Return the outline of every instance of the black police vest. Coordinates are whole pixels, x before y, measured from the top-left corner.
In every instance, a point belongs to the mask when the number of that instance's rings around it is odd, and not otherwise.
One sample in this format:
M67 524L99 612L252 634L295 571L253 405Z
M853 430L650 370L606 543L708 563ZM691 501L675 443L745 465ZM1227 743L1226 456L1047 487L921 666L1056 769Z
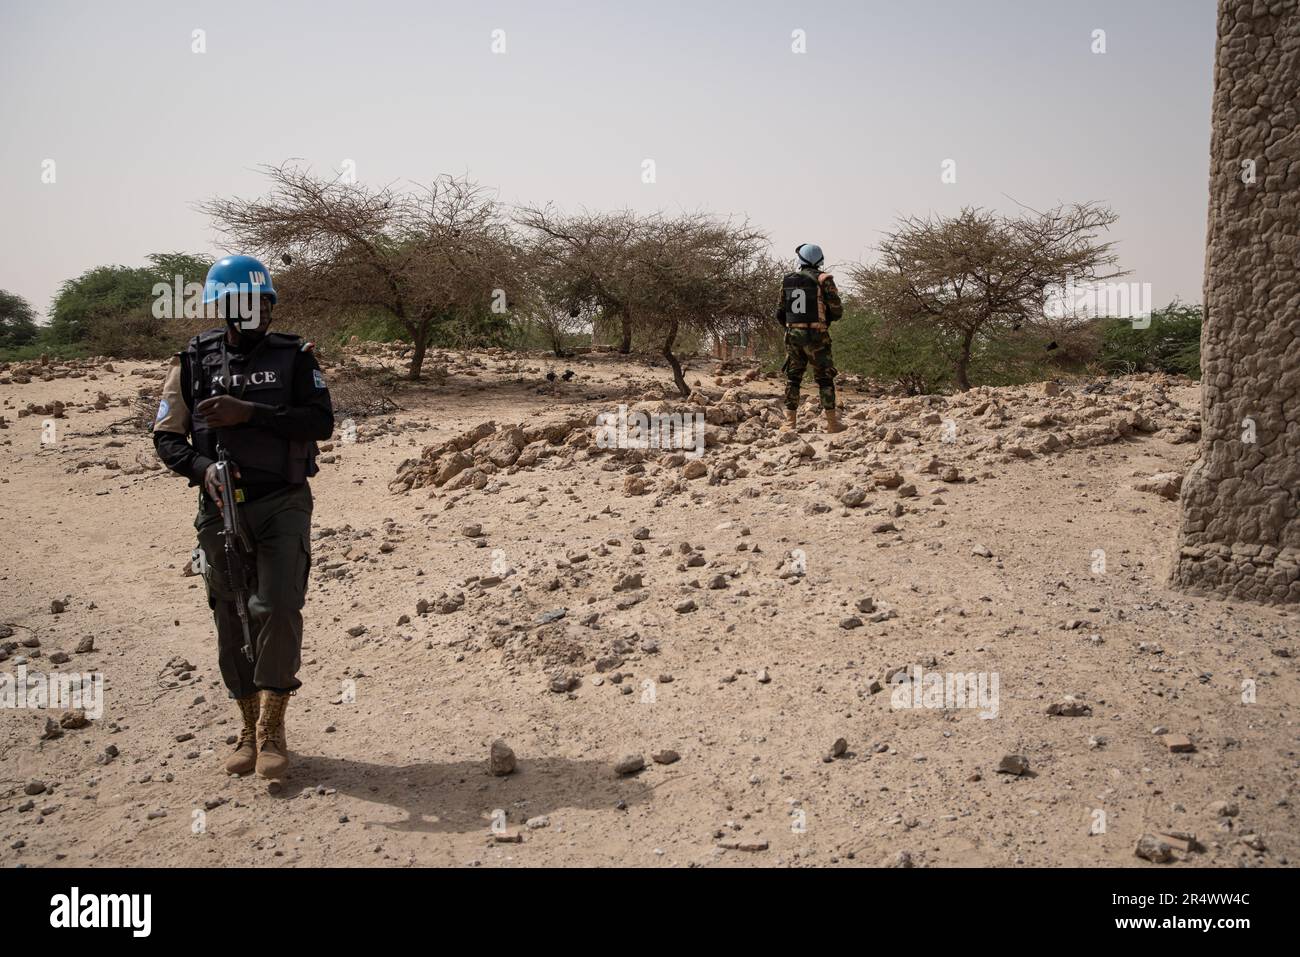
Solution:
M206 332L192 339L187 350L192 379L192 441L197 452L211 459L217 459L217 445L221 444L239 468L245 484L260 484L279 480L296 486L317 473L315 443L307 440L289 440L251 422L230 428L211 429L196 408L206 398L227 394L252 402L273 406L292 404L294 369L301 342L298 336L268 332L262 343L247 356L227 347L231 383L225 382L222 349L225 331L219 329Z

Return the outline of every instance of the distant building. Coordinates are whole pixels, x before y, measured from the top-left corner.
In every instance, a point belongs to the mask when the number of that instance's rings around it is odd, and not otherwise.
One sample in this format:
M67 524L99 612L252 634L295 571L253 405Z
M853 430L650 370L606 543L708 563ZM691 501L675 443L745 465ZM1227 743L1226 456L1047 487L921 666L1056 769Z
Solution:
M714 335L713 356L720 360L724 360L739 358L755 358L755 346L754 337L745 332L738 332L725 335Z

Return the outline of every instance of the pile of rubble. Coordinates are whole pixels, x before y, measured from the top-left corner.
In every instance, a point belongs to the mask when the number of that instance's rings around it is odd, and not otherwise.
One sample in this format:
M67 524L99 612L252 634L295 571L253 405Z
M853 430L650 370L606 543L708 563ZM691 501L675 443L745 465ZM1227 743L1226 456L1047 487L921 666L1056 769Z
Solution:
M53 359L47 355L42 355L39 359L14 362L0 362L0 385L23 385L35 382L49 382L61 379L80 379L97 380L100 374L113 374L116 370L112 361L104 356L67 360Z
M950 482L962 480L959 464L987 466L1113 443L1135 435L1158 435L1175 444L1196 442L1200 430L1199 417L1170 399L1167 389L1189 383L1172 377L1143 375L1072 389L1050 382L1014 387L981 387L959 395L880 398L848 414L846 432L832 436L781 430L783 407L780 399L758 395L735 383L724 390L697 388L685 400L652 389L620 411L633 424L636 416L673 416L688 426L698 424L704 447L631 447L606 428L616 410L571 406L537 422L499 427L491 420L402 463L389 489L397 493L419 488L497 490L496 476L538 467L560 469L603 456L602 470L624 472L624 495L671 494L700 478L715 486L752 474L776 475L807 467L815 469L846 461L893 473L900 455L919 454L916 468ZM800 412L800 422L819 422L815 397L809 396Z
M430 486L458 489L470 486L481 489L487 486L492 475L500 471L512 471L533 466L543 459L566 452L571 460L573 450L585 444L581 437L590 435L582 428L588 424L588 416L575 413L564 417L543 422L498 429L495 422L489 421L439 445L425 448L420 458L402 462L390 487L391 491L402 491Z

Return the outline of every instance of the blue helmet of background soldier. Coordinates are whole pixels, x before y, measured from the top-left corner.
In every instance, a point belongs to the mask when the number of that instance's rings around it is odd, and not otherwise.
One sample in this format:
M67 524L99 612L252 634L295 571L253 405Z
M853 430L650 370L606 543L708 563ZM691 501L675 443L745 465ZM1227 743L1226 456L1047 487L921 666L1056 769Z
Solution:
M820 268L824 260L824 256L821 247L815 244L802 244L796 248L796 253L801 265L816 268Z

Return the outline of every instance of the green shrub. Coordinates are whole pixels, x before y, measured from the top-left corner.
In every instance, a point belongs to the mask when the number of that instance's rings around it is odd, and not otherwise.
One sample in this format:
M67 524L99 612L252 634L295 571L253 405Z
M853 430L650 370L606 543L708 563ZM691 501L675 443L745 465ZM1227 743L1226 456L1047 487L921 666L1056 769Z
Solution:
M89 318L84 344L92 354L121 358L164 358L181 350L192 334L191 323L180 320L155 318L149 308L143 308L116 315L96 314Z
M354 335L362 342L389 342L398 341L411 342L411 336L404 326L395 318L385 313L374 313L344 321L332 335L339 344L346 344Z
M62 284L51 303L50 322L42 337L48 344L67 344L87 342L94 336L114 344L114 349L125 348L128 341L144 342L140 337L153 334L169 346L179 334L170 324L183 324L182 318L157 320L151 314L156 298L154 290L159 283L173 289L177 275L183 283L203 283L210 263L204 258L184 253L157 253L146 257L150 265L143 267L108 266L95 267ZM132 329L114 330L113 324L120 320ZM157 344L144 344L150 356L158 351Z
M27 362L39 359L43 354L55 359L87 358L95 353L85 344L69 344L49 343L38 341L24 345L7 348L0 348L0 362Z
M1148 328L1135 328L1131 319L1109 319L1104 321L1102 332L1100 362L1106 372L1111 375L1159 371L1174 374L1183 374L1195 379L1200 378L1200 347L1203 312L1202 306L1183 304L1176 301L1161 309L1153 311Z
M35 342L41 330L37 323L35 311L24 298L16 294L0 289L0 349L10 349L24 346Z
M831 325L834 359L837 369L853 373L901 388L909 394L931 394L950 387L953 380L953 366L944 347L943 334L935 328L883 322L880 318L859 308L846 308L844 317Z

